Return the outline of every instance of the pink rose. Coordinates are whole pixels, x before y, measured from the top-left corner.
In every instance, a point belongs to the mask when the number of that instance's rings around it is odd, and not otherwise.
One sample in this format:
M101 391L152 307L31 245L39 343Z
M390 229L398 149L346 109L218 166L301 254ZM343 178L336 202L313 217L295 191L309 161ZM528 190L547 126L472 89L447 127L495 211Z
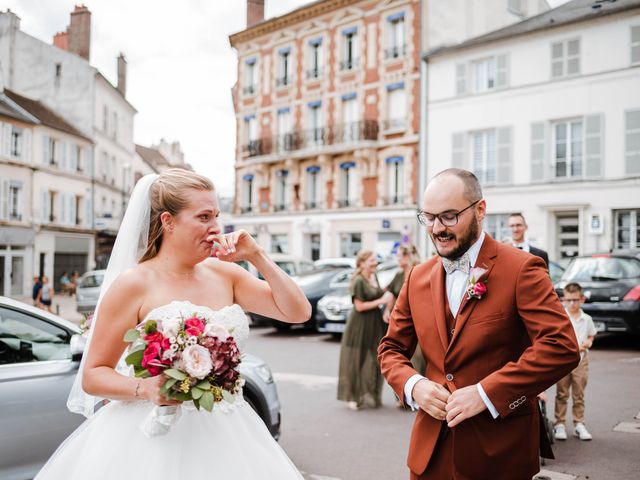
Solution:
M148 334L143 338L149 343L156 343L162 342L164 338L162 334L159 332L153 332L155 333Z
M474 286L473 290L475 295L479 296L480 297L484 295L487 291L487 289L486 285L482 282L477 282Z
M184 324L185 324L185 331L190 335L194 336L198 336L204 332L205 326L203 322L195 316L186 320ZM192 332L198 332L196 333L190 333Z
M143 354L143 358L141 363L143 367L147 368L151 361L157 359L160 353L161 349L160 343L156 342L153 342L148 345Z
M171 346L171 343L169 339L167 338L163 338L161 342L161 347L163 351L169 350Z
M184 368L189 375L198 379L202 379L211 372L212 365L212 361L210 357L209 352L205 347L198 345L192 345L184 349L182 359Z

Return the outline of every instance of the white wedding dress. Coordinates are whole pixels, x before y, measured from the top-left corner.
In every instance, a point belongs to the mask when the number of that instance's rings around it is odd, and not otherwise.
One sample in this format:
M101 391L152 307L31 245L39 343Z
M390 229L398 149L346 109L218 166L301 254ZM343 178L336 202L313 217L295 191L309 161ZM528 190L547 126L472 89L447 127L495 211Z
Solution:
M181 416L165 435L148 438L141 430L141 426L155 406L147 401L112 401L100 409L65 440L34 480L162 480L191 479L250 480L254 479L299 480L303 478L286 454L271 436L261 419L241 397L233 403L221 402L215 405L213 412L197 411L191 402L183 404ZM234 305L215 310L185 302L173 302L155 309L147 315L146 319L174 318L179 315L185 318L194 314L220 324L231 331L242 352L249 334L248 319L240 306Z

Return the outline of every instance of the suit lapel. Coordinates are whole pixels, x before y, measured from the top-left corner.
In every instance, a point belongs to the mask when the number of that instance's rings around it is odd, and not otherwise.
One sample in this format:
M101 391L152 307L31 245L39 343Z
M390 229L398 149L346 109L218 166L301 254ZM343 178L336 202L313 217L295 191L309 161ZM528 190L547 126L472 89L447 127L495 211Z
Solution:
M440 258L435 263L431 271L430 279L432 299L432 305L439 337L445 352L447 349L448 339L445 315L445 301L446 297L445 286L445 273Z
M485 233L485 238L476 262L475 267L480 267L487 271L477 280L479 281L486 282L495 264L494 260L497 254L497 242ZM448 347L447 352L451 349L463 328L479 301L484 301L484 299L468 298L465 291L463 300L457 314L456 319L454 333Z

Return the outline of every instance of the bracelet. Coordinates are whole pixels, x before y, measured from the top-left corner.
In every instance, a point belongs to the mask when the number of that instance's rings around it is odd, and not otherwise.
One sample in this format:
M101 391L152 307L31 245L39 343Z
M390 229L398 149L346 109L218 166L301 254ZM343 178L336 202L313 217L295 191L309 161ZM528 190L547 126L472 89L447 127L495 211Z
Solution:
M139 397L139 388L141 383L141 379L139 379L136 385L134 393L134 397L137 398Z

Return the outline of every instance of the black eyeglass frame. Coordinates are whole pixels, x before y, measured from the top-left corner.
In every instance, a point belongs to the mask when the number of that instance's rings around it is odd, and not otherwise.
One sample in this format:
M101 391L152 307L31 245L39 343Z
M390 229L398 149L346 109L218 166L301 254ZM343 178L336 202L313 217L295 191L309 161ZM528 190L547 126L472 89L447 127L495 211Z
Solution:
M417 213L417 219L423 226L427 227L431 227L435 224L435 220L438 219L443 226L448 227L452 227L458 224L458 218L461 214L475 205L483 199L479 199L456 213L431 214L422 210ZM444 215L456 215L452 224L450 221L443 221L442 216ZM426 215L433 215L434 217L433 221L429 222L426 218Z

